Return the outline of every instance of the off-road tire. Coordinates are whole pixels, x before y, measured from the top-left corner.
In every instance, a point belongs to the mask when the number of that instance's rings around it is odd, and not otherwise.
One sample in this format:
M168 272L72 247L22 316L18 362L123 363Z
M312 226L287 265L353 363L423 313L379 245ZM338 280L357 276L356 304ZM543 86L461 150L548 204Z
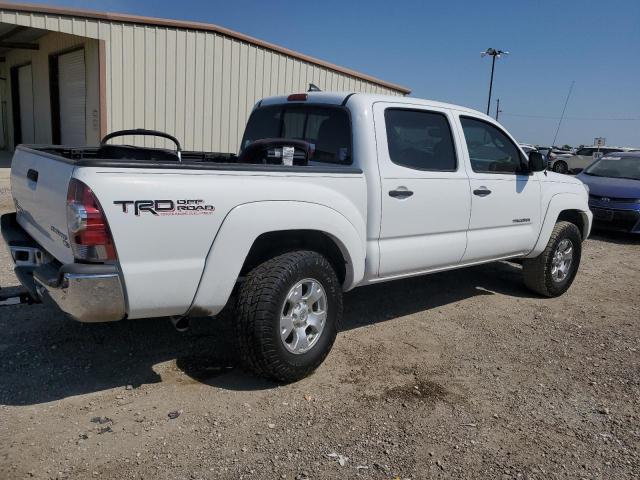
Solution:
M311 374L325 359L333 345L342 320L342 290L334 269L324 256L316 252L303 250L288 252L273 258L254 268L246 277L239 289L236 307L236 334L240 357L245 367L255 374L280 382L294 382ZM327 299L327 316L325 325L321 335L311 349L305 353L295 354L287 351L280 337L280 317L285 296L296 282L306 278L313 278L320 282L325 291Z
M567 163L561 160L557 160L553 165L552 170L557 173L565 174L569 173L569 171Z
M568 290L572 283L580 265L582 238L579 229L575 224L564 221L558 221L555 226L545 249L538 257L523 260L523 275L525 285L531 290L541 295L548 297L556 297L561 295ZM553 279L551 274L553 257L556 250L559 244L564 239L568 239L572 242L573 250L573 257L570 272L563 281L558 282Z

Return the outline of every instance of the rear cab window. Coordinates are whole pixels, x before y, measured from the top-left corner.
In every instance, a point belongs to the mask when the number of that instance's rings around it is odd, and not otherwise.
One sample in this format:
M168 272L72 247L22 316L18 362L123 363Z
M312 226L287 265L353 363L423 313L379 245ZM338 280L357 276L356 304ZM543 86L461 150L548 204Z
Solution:
M303 140L311 144L313 151L311 162L345 165L353 164L351 123L349 113L345 108L337 106L284 104L256 108L249 118L241 144L241 151L256 140L272 138L281 138Z

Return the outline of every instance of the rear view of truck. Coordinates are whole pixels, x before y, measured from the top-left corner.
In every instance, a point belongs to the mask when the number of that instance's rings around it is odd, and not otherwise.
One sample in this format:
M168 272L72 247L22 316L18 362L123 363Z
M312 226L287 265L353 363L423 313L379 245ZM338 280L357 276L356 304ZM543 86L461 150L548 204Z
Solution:
M40 300L50 297L65 311L78 320L99 322L122 319L125 315L125 302L121 279L116 264L117 260L115 246L102 207L90 188L79 180L72 178L74 164L63 157L20 147L16 151L12 164L11 181L16 213L2 216L2 231L16 265L16 274L33 299Z
M306 376L324 360L336 338L342 314L342 291L356 287L365 277L368 184L363 171L355 162L351 115L344 103L348 95L317 93L313 95L299 94L263 100L252 112L238 155L212 152L183 152L177 139L165 133L147 130L130 130L110 133L98 147L18 146L13 160L11 180L16 213L2 216L2 233L16 264L15 273L34 301L51 301L77 321L92 322L161 317L171 317L177 326L190 317L214 317L228 305L235 312L239 355L251 370L278 380L291 381ZM140 135L160 136L175 143L176 149L152 148L106 142L115 136Z

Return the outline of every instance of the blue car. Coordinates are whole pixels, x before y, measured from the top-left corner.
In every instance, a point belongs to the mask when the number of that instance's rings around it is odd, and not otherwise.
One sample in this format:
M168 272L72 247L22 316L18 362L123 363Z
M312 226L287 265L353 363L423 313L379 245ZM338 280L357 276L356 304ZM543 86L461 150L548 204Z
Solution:
M619 152L606 155L593 163L580 173L577 177L590 188L589 205L594 217L594 227L598 228L635 233L640 233L640 152Z

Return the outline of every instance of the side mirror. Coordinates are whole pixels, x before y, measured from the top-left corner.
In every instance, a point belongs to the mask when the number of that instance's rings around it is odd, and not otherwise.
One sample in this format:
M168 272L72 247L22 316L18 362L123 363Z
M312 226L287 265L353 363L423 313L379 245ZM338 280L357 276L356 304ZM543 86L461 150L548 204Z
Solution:
M529 167L532 172L544 171L546 168L546 163L543 156L540 152L536 151L531 151L529 154Z

